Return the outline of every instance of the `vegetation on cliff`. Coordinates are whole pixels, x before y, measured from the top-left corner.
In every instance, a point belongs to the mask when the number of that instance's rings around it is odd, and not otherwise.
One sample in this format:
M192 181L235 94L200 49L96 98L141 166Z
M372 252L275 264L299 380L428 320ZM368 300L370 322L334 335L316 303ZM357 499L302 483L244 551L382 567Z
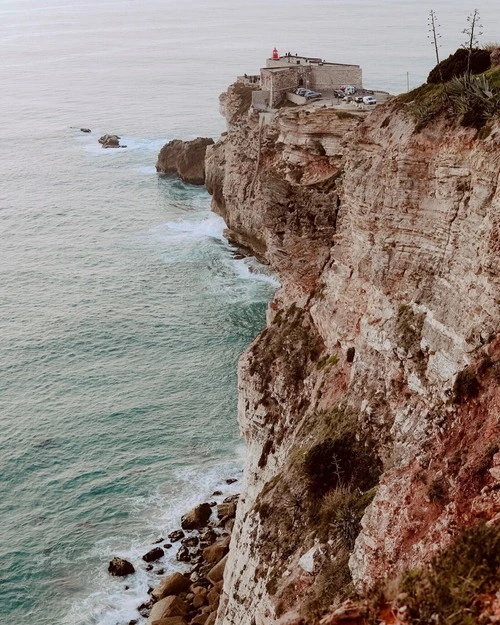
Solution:
M467 72L468 52L460 48L456 53L440 63L431 71L427 83L396 99L397 105L407 105L416 122L419 130L425 126L432 120L442 115L450 119L459 119L462 126L482 129L494 119L500 117L500 66L490 67L490 52L486 50L473 50L471 57L471 70ZM488 132L483 130L482 136L487 136Z

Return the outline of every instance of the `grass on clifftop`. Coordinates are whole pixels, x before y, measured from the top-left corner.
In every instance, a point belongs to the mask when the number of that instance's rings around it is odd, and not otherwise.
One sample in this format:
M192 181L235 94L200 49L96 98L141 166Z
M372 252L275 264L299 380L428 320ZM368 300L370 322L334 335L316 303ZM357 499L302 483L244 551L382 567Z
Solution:
M417 124L418 131L433 119L442 114L451 119L455 118L460 120L461 125L465 127L473 127L479 130L484 128L494 119L500 117L500 67L493 67L481 74L456 76L444 83L425 84L408 93L398 96L395 100L396 106L407 106ZM483 132L484 137L488 134Z

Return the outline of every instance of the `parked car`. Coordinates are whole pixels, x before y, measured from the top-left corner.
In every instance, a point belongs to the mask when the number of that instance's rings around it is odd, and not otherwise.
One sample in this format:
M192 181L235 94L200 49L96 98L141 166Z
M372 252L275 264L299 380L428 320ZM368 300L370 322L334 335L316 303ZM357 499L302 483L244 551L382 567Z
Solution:
M352 85L341 85L340 89L347 95L352 95L358 90Z
M304 96L306 91L308 91L307 89L300 87L295 89L295 92L297 95Z
M364 96L362 99L363 103L367 105L375 105L377 104L377 100L372 96Z
M354 102L357 103L363 103L363 98L362 96L358 96L354 98Z
M310 90L306 90L306 93L304 94L307 99L314 99L319 97L323 97L321 93Z
M339 90L336 90L333 92L335 97L342 99L345 97L345 93L343 91Z

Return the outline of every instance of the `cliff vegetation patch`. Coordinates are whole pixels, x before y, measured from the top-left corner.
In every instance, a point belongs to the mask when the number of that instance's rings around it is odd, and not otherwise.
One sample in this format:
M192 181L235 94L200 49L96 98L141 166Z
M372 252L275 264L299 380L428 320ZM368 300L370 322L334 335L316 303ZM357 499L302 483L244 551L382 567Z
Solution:
M462 126L475 128L479 130L492 120L500 117L500 67L489 67L489 63L479 62L472 66L474 70L467 72L467 50L458 50L454 61L447 59L434 68L427 83L408 93L398 96L395 100L395 106L407 106L417 125L416 130L419 131L434 119L440 116L458 120ZM479 49L476 56L472 55L471 59L489 56L489 52ZM480 138L486 138L483 134Z
M476 623L481 607L478 596L485 593L496 592L500 579L500 527L487 527L483 524L466 531L446 550L432 560L428 568L412 570L405 574L400 585L400 590L405 596L404 600L409 610L409 623L434 623L438 625L464 625Z

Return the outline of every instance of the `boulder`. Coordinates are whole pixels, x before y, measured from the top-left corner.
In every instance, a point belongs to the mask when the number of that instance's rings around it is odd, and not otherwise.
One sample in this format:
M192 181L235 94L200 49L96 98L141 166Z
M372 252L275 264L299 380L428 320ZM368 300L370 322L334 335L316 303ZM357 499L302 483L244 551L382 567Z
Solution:
M169 536L168 537L171 542L175 542L181 539L185 536L184 532L181 530L176 530L167 535Z
M207 597L208 603L212 610L213 609L217 609L220 599L220 593L218 589L214 587L215 588L211 588L207 595Z
M217 505L217 515L219 519L222 519L223 517L234 518L236 513L236 503L232 502L227 502L229 503L224 503Z
M191 536L185 538L181 540L181 544L189 548L195 547L199 544L199 540L197 536Z
M172 617L168 617L154 621L151 625L187 625L187 623L185 619L181 616L176 616Z
M208 619L209 615L208 613L201 613L197 615L191 620L190 625L205 625Z
M87 128L80 128L80 131L84 133L91 133L91 129Z
M199 529L204 526L205 526L211 515L211 508L208 503L204 503L197 506L181 518L181 527L186 530Z
M189 562L191 559L191 555L188 548L185 546L181 546L176 555L176 559L181 562Z
M119 577L124 576L135 573L135 570L132 564L128 561L124 559L118 557L114 557L110 562L108 566L108 572L113 576Z
M100 144L101 144L103 148L116 148L123 147L120 144L120 137L116 135L106 134L97 139Z
M176 616L185 617L188 611L188 605L177 596L169 596L154 604L149 615L148 625L152 625L153 622L158 620Z
M214 611L210 613L207 620L205 621L205 625L214 625L216 621L217 615L217 611Z
M205 182L205 153L208 145L215 144L212 138L198 138L190 141L173 140L166 144L160 151L156 165L156 171L162 173L172 173L176 174L185 182L197 185L203 185Z
M178 572L176 572L163 579L159 585L152 591L152 596L157 602L168 596L176 596L188 590L191 584L190 579Z
M156 547L151 550L142 556L142 559L146 562L151 562L155 561L159 559L163 556L165 552L164 551L161 547Z
M207 547L203 551L203 557L205 561L214 564L218 562L225 556L228 551L228 545L220 543L215 543Z
M223 579L224 571L227 561L228 556L226 555L223 559L218 562L209 572L206 577L214 584L215 584Z
M207 528L201 532L199 537L200 539L200 543L202 546L206 546L209 544L211 544L216 540L217 536L216 532L211 528Z

